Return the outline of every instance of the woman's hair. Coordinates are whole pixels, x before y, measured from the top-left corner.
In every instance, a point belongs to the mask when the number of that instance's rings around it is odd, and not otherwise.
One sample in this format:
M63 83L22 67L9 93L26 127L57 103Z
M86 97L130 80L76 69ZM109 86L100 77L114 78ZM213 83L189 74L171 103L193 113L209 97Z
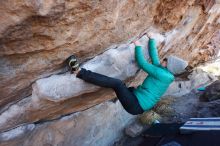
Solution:
M162 60L167 62L168 60L169 59L165 58Z
M188 72L192 72L193 68L193 67L189 65L184 69Z
M191 74L193 70L193 67L189 65L185 68L185 71L184 72L180 74L174 75L176 77L183 78L187 78L189 74Z

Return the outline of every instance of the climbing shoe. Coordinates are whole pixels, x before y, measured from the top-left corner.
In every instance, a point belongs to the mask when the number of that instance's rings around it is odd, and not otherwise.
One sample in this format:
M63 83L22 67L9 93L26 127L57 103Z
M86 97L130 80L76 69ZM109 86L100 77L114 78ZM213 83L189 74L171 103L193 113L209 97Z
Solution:
M71 56L67 58L67 63L69 67L71 72L77 71L79 69L79 65L77 57L73 55L71 55Z

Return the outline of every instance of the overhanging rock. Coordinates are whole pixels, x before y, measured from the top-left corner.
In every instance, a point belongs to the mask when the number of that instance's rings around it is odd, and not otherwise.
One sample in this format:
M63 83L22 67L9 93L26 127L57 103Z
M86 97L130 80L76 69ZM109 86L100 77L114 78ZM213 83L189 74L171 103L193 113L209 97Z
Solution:
M101 74L120 79L124 80L135 75L138 70L137 64L136 64L134 52L135 48L134 43L126 44L121 45L116 48L113 48L108 50L102 54L95 57L84 64L81 67ZM87 83L78 78L77 79L75 75L68 73L60 75L53 75L50 77L37 80L33 87L32 97L36 100L38 100L41 98L56 102L59 102L70 98L76 96L86 93L93 92L99 88L99 87ZM148 43L148 37L145 35L140 38L141 45L142 45L144 49L143 53L145 54L146 59L149 59L147 43ZM163 36L155 33L155 37L160 44L163 40Z
M54 75L50 76L50 77L37 80L35 84L33 84L33 89L32 96L26 98L11 106L4 112L0 116L0 130L6 130L25 123L32 123L39 120L55 118L59 117L60 115L70 113L76 111L83 110L78 106L85 103L83 101L88 101L87 106L83 106L84 109L91 106L104 101L113 97L112 92L109 88L103 91L98 90L100 87L87 83L75 77L75 75L68 73L64 73L66 74ZM135 47L133 43L126 44L120 45L116 48L112 48L90 60L82 65L82 67L102 74L124 80L135 75L138 70L134 55ZM140 39L146 59L149 59L147 44L148 44L148 37L145 35L140 38ZM155 34L158 44L161 43L163 36L159 34ZM102 98L90 99L91 97L102 96ZM44 108L46 107L47 114L41 114L45 112ZM72 105L70 107L66 106L68 104ZM82 96L82 99L78 98Z
M134 54L134 43L122 45L116 48L110 49L98 56L90 60L83 65L82 64L82 68L88 69L95 72L105 75L123 80L127 79L126 78L134 76L138 69L135 61ZM68 73L61 75L54 75L48 78L41 79L37 81L33 86L33 91L32 95L34 95L33 98L39 98L37 99L43 98L52 101L58 102L72 97L82 95L80 94L92 92L98 89L99 87L87 83L78 78L77 79L75 75ZM144 48L146 56L148 56L146 52L147 52L147 43L148 39L145 35L141 39L142 44Z

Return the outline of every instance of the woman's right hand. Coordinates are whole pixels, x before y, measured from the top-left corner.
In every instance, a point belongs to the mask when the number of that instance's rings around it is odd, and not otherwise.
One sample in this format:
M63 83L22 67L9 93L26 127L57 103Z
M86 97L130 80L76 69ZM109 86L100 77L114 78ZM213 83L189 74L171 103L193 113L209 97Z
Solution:
M154 39L154 35L156 35L152 32L148 32L147 35L149 39Z
M135 40L132 42L136 45L134 46L141 46L141 45L140 41L136 40Z

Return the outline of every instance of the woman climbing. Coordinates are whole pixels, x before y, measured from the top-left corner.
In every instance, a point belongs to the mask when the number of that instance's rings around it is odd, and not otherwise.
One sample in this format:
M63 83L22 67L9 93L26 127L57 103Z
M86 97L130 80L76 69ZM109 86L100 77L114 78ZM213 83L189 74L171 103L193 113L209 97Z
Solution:
M152 60L152 64L148 63L145 59L141 45L139 41L134 41L135 47L135 56L138 66L145 71L148 75L142 84L136 88L131 87L127 88L125 84L121 80L93 72L80 67L76 57L73 55L68 58L67 62L73 73L76 74L76 77L88 82L102 87L111 88L116 92L117 97L126 111L131 114L135 115L143 113L143 112L151 109L160 99L160 98L165 92L169 86L174 80L174 74L178 74L182 73L187 66L187 62L181 59L174 56L171 56L163 60L161 64L160 62L156 45L156 41L152 38L152 34L148 34L149 40L148 47L149 45L149 54Z

